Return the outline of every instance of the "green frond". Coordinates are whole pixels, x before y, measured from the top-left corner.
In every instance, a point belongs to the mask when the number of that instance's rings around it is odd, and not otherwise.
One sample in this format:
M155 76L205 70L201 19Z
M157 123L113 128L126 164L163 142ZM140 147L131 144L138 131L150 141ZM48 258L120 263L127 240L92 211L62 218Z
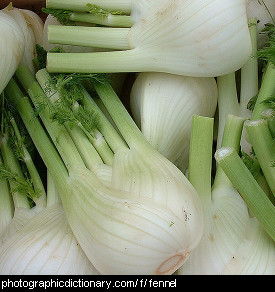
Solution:
M90 111L85 108L81 106L80 106L75 113L75 115L81 124L85 129L87 131L92 134L93 131L98 128L99 120L100 119L98 114L94 112Z
M267 62L270 62L274 64L275 66L275 25L270 23L268 24L266 24L264 30L263 28L262 32L267 34L269 38L269 39L266 46L259 50L258 50L257 54L256 54L258 58Z
M258 97L258 94L254 96L248 101L247 108L248 110L253 111L254 108Z
M27 177L22 178L18 176L18 174L11 171L7 168L6 167L1 165L0 168L0 179L3 180L8 180L9 182L13 184L13 186L11 190L13 192L18 192L26 196L31 199L37 198L41 195L39 190L35 192L32 183L32 181Z
M263 101L262 103L267 104L271 110L272 109L275 110L275 96L271 96L273 97L270 97Z
M108 17L109 14L116 15L120 15L124 14L120 11L107 10L100 7L100 6L88 3L87 6L86 4L89 13L97 16L104 17Z
M58 9L42 8L42 11L47 14L49 14L56 18L60 23L64 25L68 25L72 26L75 25L75 22L71 20L70 21L70 17L73 12L74 11Z
M251 156L250 156L246 153L242 151L242 153L241 157L244 163L254 177L254 178L258 178L257 177L261 171L261 168L259 163L255 157Z

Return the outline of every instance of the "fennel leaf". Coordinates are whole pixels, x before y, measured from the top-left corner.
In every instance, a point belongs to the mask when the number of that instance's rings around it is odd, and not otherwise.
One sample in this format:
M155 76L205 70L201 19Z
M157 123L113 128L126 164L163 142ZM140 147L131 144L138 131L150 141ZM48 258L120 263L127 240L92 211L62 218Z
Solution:
M42 11L47 14L51 15L57 19L60 24L70 26L74 26L75 24L75 22L70 19L70 17L73 12L74 11L60 9L42 8Z
M120 15L124 14L120 11L107 10L100 7L100 6L88 3L87 5L86 5L89 12L91 14L101 17L108 17L109 14L116 15Z

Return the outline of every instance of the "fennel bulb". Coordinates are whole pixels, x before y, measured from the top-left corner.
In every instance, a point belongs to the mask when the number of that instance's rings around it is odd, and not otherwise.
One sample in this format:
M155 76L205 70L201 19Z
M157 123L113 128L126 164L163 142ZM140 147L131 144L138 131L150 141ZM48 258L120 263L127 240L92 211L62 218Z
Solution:
M34 63L33 65L33 60L35 56L35 48L36 42L34 33L32 27L26 20L24 15L21 11L21 9L14 7L11 4L2 10L6 13L12 17L13 17L20 27L22 31L25 42L24 46L24 48L25 46L24 53L20 62L21 65L27 65L33 73L35 72Z
M218 90L216 82L214 78L197 78L163 73L148 72L144 73L140 73L136 79L132 87L130 97L130 104L133 115L136 122L145 137L153 147L174 163L184 172L188 164L189 148L192 120L192 115L197 115L213 117L216 111ZM182 163L177 163L179 159Z
M15 274L52 274L98 274L98 273L84 254L70 228L64 213L63 207L60 203L60 199L49 173L47 179L47 194L39 174L27 149L14 119L8 119L3 118L1 128L7 131L1 134L0 146L5 168L1 164L0 173L1 179L6 179L9 184L10 194L13 200L8 203L6 198L1 197L1 203L5 203L1 207L1 220L5 213L5 221L8 221L5 227L0 234L0 274L10 275ZM7 142L7 133L15 139L13 148L11 148ZM21 162L25 164L28 174L23 170ZM1 115L5 115L4 110ZM3 206L7 210L2 210ZM11 209L10 214L7 212ZM9 120L11 124L7 124Z
M274 244L275 234L275 208L273 203L270 199L266 192L254 177L234 148L230 147L222 147L216 151L215 158L230 181L234 186L245 201L249 209L251 215L249 224L246 230L244 239L239 246L231 260L228 262L228 266L221 272L225 274L239 273L244 274L268 274L275 274L274 264L275 248Z
M95 46L114 49L117 51L111 52L53 54L49 52L47 68L49 72L80 72L84 73L93 72L144 72L148 71L169 73L189 76L204 77L213 77L226 74L241 68L248 59L251 52L251 44L247 22L246 5L246 0L197 0L191 1L173 0L151 1L128 1L122 3L118 1L111 3L107 1L90 1L91 4L114 7L118 10L125 8L124 3L129 8L135 22L130 28L87 27L71 26L49 26L49 43L61 42L65 44ZM77 10L87 11L86 2L82 1L75 4L70 1L51 0L47 2L46 8L73 9L77 6Z
M13 234L14 234L19 230L37 214L44 210L44 207L40 206L36 206L31 208L17 207L15 205L15 208L12 219L1 234L0 241L0 248L1 248L3 244L9 240Z
M44 24L42 20L39 16L38 14L31 10L25 9L20 9L20 11L23 15L25 19L28 26L29 27L31 28L34 35L36 45L37 44L42 45L42 38L43 34Z
M76 240L70 228L61 204L53 204L55 205L49 206L33 218L4 243L0 249L0 274L3 275L90 275L97 275L99 274L89 261Z
M192 253L188 259L178 271L179 275L194 275L198 274L209 275L232 274L238 275L243 274L274 274L274 258L275 252L273 239L268 235L259 222L250 212L246 203L224 173L219 166L212 186L211 183L212 148L213 130L213 121L207 120L203 117L194 117L193 122L190 156L189 175L190 180L200 195L204 206L205 222L204 232L200 243ZM229 115L225 127L222 145L230 145L238 150L243 124L245 119ZM251 198L254 193L250 193ZM245 181L241 183L245 185Z
M0 93L1 93L13 75L19 64L24 53L25 45L25 39L22 31L20 27L16 21L12 17L8 15L2 10L0 10L0 36L1 34L0 50L2 54L0 62Z
M234 274L235 275L275 275L275 270L274 266L275 258L275 251L274 242L262 227L258 220L254 217L252 217L245 233L245 238L236 251L231 259L227 264L225 268L221 274L226 275Z
M51 120L49 110L57 104L50 101L34 78L26 69L21 67L17 72L17 76L36 105L41 104L42 100L50 105L40 112L41 118L48 132L44 130L38 119L34 119L32 106L22 93L14 81L10 82L6 91L8 98L16 104L24 122L35 144L52 175L61 198L67 219L76 238L86 255L97 270L102 274L172 274L188 257L200 240L203 228L203 217L201 203L195 189L179 169L150 145L146 140L124 107L112 88L108 83L93 80L92 84L117 127L120 134L115 131L116 136L110 129L107 133L103 131L111 127L106 117L97 107L91 96L86 94L81 102L86 106L93 105L94 110L98 113L100 118L97 128L108 142L113 153L113 158L107 168L109 172L96 170L105 164L99 148L95 147L87 159L83 150L87 136L92 139L92 135L82 135L81 141L77 128L67 128L66 123L61 125ZM36 74L42 85L43 71ZM104 180L96 174L104 173ZM32 116L32 123L28 122ZM52 137L50 141L48 135ZM44 82L48 81L47 77Z

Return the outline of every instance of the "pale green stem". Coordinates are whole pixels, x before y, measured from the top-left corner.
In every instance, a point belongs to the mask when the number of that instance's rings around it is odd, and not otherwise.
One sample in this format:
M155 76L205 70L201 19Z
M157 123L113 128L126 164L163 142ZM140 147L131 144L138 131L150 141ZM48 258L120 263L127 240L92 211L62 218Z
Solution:
M6 228L9 223L12 219L14 214L14 205L9 186L7 181L5 180L1 180L0 178L0 236L2 235L1 234ZM1 155L0 158L0 166L4 166L3 161Z
M31 178L34 189L37 194L39 194L39 197L34 197L33 200L35 204L43 207L46 207L46 192L42 181L39 173L36 167L30 154L24 144L23 147L23 158L24 162L26 165ZM22 138L18 128L15 120L13 117L10 121L15 133L17 140L22 142Z
M85 107L89 110L93 111L99 116L99 120L98 129L103 136L114 153L118 150L127 147L127 145L123 139L106 116L102 111L97 104L84 87L82 87L81 89L80 87L82 94L83 92L83 101L82 101Z
M88 134L84 132L86 130L81 127L77 126L75 126L71 128L70 127L66 122L65 126L74 142L87 168L91 170L93 169L100 164L102 164L104 160L100 156L98 152L93 145L92 143L91 145L91 141L87 136Z
M271 190L275 196L275 167L272 165L275 161L275 144L270 132L267 121L263 119L259 120L251 121L250 120L246 121L245 124L246 131L258 161L265 176Z
M59 9L69 10L74 11L85 12L89 11L88 7L87 6L88 3L94 5L98 6L106 10L119 11L129 14L131 11L133 0L46 0L46 8Z
M72 138L85 164L87 168L92 169L98 165L104 163L93 146L90 141L87 137L86 133L83 132L83 129L80 129L77 125L76 127L72 127L66 123L64 125ZM45 89L49 84L51 78L49 74L46 69L41 69L36 73L36 77L38 82L43 90L45 94L49 99L53 107L54 107L55 102L59 102L60 97L57 91L52 87L50 91L46 91Z
M14 80L12 78L5 89L9 102L14 105L17 109L26 127L29 134L46 166L50 171L55 180L56 185L61 189L66 190L67 184L68 172L61 158L56 149L45 130L41 124L39 120L35 115L30 101L28 97L24 97L22 92Z
M94 130L94 132L95 138L91 137L91 143L93 144L100 156L104 162L106 164L111 166L113 164L114 154L103 136L98 130Z
M225 124L222 138L221 147L232 147L237 153L240 149L240 141L243 129L243 125L245 120L244 118L232 115L227 115L227 118ZM221 186L230 186L232 185L230 181L220 166L218 164L213 186L213 190Z
M98 160L97 163L98 164L103 162L108 165L112 165L113 161L113 158L114 154L108 145L106 141L99 131L96 129L93 130L92 134L85 129L82 125L83 124L79 123L78 126L85 134L88 140L93 146L96 151L96 158L100 159L100 163ZM78 145L83 141L79 140L81 141L76 141L74 142ZM74 134L73 136L73 140L74 138ZM84 156L84 158L88 158L86 157Z
M271 201L268 198L251 173L237 153L233 148L227 147L229 148L221 148L216 151L215 157L217 161L234 186L238 191L255 217L256 217L273 240L275 240L275 208Z
M257 95L259 89L258 86L258 60L256 56L257 49L257 18L252 18L248 20L249 29L251 38L252 47L252 51L251 56L247 63L241 68L241 78L240 101L241 111L248 111L247 106L248 103L251 98Z
M129 146L132 147L140 145L145 149L152 146L145 139L142 133L130 115L113 89L111 85L107 83L103 84L96 81L92 83L99 96L114 122L119 130L121 134Z
M270 106L267 104L263 103L265 100L275 95L275 65L271 63L269 63L264 74L256 103L252 113L251 120L256 120L261 119L262 112L268 108Z
M57 204L61 203L61 200L56 186L53 178L49 170L47 168L47 207Z
M83 13L73 12L70 16L70 20L72 21L84 23L98 24L100 25L114 27L121 27L130 28L133 24L132 18L130 16L126 15L114 15L110 14L107 16L101 16L95 15L88 13Z
M48 39L49 43L54 44L70 45L92 47L112 49L119 50L125 50L130 49L128 40L127 35L129 32L129 28L118 28L96 27L72 26L50 25L48 27Z
M78 123L79 128L85 133L88 139L94 147L94 148L97 152L98 157L106 164L111 166L113 163L114 154L113 152L107 143L103 136L98 129L92 129L91 132L85 129L81 123ZM77 103L76 101L73 107L73 113L79 106L78 101ZM75 114L77 117L77 112Z
M135 49L119 51L100 52L80 53L47 53L47 70L51 73L110 73L133 72L144 72L153 71L153 69L158 67L158 63L151 63L155 62L154 55L148 55L148 52L135 48Z
M25 178L20 165L17 159L16 159L12 150L8 144L8 138L6 134L3 134L0 141L0 146L4 163L5 167L6 168L13 173L19 178L24 180ZM25 193L21 193L20 191L13 190L17 187L16 186L15 182L11 179L12 180L8 180L9 182L10 187L14 203L15 208L21 208L30 209L30 205L27 197Z
M119 133L119 131L114 122L110 116L106 108L100 99L96 97L95 99L94 97L94 100L102 112L107 118L118 133ZM114 85L111 83L110 83L113 88L114 88ZM120 95L117 92L118 96Z
M226 121L228 114L239 116L239 111L240 107L239 107L237 91L236 86L235 72L222 76L217 77L218 95L218 110L219 114L218 119L219 119L217 139L217 148L221 148L222 138Z
M211 182L212 160L213 134L214 119L206 117L198 116L193 116L192 121L190 144L189 160L188 177L189 180L196 190L203 202L204 205L211 200Z
M72 167L77 165L81 166L85 166L85 165L72 139L67 130L64 126L57 123L50 118L51 114L53 111L52 105L39 84L33 75L26 66L22 66L17 69L16 74L21 83L24 88L28 93L34 105L39 107L43 104L43 109L38 112L47 130L65 163L68 170Z

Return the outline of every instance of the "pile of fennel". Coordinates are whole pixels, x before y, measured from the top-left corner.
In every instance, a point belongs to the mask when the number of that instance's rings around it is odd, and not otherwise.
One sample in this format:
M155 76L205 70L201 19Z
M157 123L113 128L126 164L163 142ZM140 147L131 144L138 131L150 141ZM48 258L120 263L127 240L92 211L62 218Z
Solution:
M274 148L275 45L274 2L267 0L89 0L47 0L42 10L47 16L44 24L37 13L9 4L0 11L0 43L6 58L1 58L0 86L1 106L0 154L0 275L126 275L229 275L274 275L275 195Z

